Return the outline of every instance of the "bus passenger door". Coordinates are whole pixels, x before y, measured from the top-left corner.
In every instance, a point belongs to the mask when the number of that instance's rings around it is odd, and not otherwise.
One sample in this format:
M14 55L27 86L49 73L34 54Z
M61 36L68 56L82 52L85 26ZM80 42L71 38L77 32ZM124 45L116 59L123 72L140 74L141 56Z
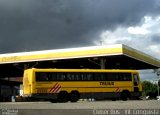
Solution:
M139 86L138 88L139 84L139 78L137 74L133 74L133 80L134 92L139 92Z

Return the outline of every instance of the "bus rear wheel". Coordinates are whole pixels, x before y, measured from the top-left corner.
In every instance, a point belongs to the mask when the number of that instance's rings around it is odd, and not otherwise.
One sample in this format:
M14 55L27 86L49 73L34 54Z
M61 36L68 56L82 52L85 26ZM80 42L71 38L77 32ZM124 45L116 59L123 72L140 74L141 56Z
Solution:
M74 91L70 93L70 101L73 102L77 102L79 100L80 96L80 94L76 91Z
M67 91L61 91L58 95L58 102L68 102L68 95Z

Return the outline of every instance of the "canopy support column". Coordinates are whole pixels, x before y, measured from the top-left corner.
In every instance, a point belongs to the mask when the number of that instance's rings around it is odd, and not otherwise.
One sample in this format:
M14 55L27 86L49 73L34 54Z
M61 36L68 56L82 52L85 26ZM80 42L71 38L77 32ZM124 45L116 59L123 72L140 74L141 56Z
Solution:
M101 69L105 69L106 59L105 58L101 58L100 61L100 63Z

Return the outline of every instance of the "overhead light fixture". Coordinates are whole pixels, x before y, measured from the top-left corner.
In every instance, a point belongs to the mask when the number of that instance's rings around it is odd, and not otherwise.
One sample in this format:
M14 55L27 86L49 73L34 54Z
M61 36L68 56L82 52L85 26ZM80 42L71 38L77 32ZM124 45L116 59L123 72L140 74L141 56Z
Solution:
M52 63L55 63L59 61L53 60Z
M18 63L14 63L13 66L18 66L19 64Z

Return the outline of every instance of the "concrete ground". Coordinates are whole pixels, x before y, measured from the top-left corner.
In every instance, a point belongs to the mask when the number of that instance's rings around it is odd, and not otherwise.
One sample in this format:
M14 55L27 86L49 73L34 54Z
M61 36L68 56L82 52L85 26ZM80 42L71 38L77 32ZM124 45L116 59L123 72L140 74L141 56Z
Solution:
M52 114L61 115L69 115L67 114L73 115L71 114L77 115L75 114L83 115L88 114L86 115L91 115L98 114L96 115L103 114L120 114L118 115L125 114L130 114L130 115L134 114L141 115L149 113L150 114L155 114L160 115L160 101L154 100L138 100L118 101L112 101L106 100L108 101L90 101L92 102L86 101L79 101L76 103L70 103L72 102L64 103L60 103L40 102L10 102L0 103L0 111L1 109L0 115L6 115L7 112L10 112L10 114L21 115L21 114L26 115L42 115Z

